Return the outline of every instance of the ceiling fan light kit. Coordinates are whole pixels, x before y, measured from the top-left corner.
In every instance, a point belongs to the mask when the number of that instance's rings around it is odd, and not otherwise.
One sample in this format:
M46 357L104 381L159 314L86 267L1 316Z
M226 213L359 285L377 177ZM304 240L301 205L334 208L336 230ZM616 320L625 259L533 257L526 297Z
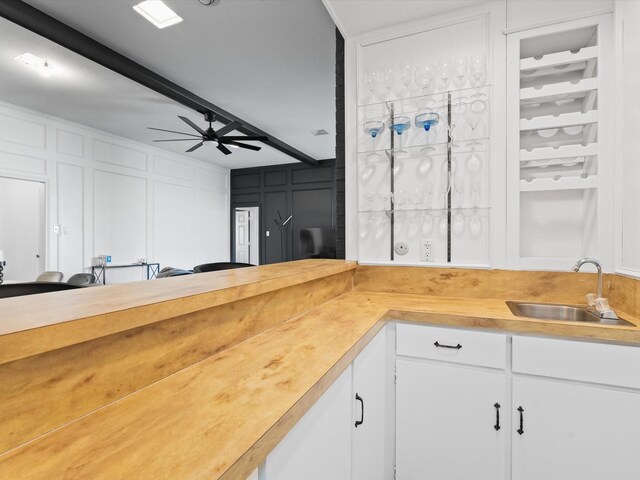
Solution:
M241 148L256 151L261 150L261 147L241 142L250 141L268 142L268 137L262 136L232 136L226 135L243 126L239 121L233 121L217 130L212 129L212 124L215 120L215 116L210 112L204 113L204 120L210 125L205 129L201 128L188 118L183 116L177 116L199 134L188 133L151 127L147 127L152 130L184 135L189 138L152 140L155 142L200 141L185 152L190 153L205 145L206 142L213 142L217 145L215 147L227 156L233 152L226 147Z

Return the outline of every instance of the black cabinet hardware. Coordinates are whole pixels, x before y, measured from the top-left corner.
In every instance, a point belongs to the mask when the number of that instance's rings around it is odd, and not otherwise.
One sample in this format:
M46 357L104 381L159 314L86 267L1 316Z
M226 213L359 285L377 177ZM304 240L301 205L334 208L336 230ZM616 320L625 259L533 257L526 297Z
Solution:
M459 344L455 345L456 346L450 345L441 344L437 341L433 344L438 348L456 349L458 350L462 348L463 347Z
M362 397L360 397L356 392L355 398L357 402L358 400L361 404L361 416L360 421L356 420L355 425L356 429L359 425L362 425L364 421L364 402Z
M495 403L494 406L496 410L496 425L495 423L494 428L496 431L500 430L500 411L499 413L500 407L501 407L499 403Z
M519 425L520 425L519 429L517 431L518 434L521 435L524 433L523 422L523 414L524 410L520 405L517 409L520 415L520 421Z

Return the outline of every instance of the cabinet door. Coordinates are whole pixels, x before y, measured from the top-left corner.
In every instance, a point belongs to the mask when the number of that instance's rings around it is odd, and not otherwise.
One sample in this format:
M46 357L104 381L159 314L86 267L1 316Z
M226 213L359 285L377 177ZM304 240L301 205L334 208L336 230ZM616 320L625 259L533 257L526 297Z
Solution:
M384 480L393 477L393 439L392 418L393 410L389 400L393 395L393 356L387 353L387 327L385 327L356 358L353 364L354 387L352 399L355 403L353 429L354 452L353 463L354 480Z
M566 480L637 480L640 476L640 394L600 387L575 384L560 381L515 376L513 383L513 480L547 480L552 478ZM523 407L523 433L519 435L520 417L517 407Z
M504 479L506 470L505 455L505 439L509 433L502 422L505 411L505 373L478 370L462 367L403 360L397 360L396 411L396 464L398 480L446 479L451 480L487 479L496 480ZM500 405L500 429L496 430L497 420L495 403Z
M351 365L347 370L340 376L267 457L262 478L269 480L347 480L351 479L352 376Z

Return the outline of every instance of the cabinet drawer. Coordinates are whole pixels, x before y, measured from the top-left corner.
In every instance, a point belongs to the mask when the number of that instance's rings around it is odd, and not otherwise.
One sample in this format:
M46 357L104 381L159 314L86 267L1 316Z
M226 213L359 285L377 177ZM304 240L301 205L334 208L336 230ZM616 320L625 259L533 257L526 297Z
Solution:
M513 372L611 385L635 388L640 388L640 347L574 341L513 336Z
M400 324L397 327L397 354L401 355L445 361L456 363L503 369L505 368L506 346L506 336L501 334L416 325Z

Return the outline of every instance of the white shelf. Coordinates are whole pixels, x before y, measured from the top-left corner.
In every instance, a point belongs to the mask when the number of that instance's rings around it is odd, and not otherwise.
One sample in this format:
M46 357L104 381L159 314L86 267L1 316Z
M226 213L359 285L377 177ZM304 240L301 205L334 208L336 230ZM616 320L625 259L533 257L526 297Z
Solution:
M521 59L520 66L521 71L525 71L535 69L539 69L564 65L573 64L597 58L598 56L598 46L592 46L583 48L576 52L566 51L548 54L538 57L532 57ZM561 73L567 70L559 70L558 73Z
M598 86L598 78L587 78L574 83L568 81L559 83L549 84L539 87L528 87L520 90L520 97L521 101L533 101L540 102L568 98L576 98L580 93L583 97L586 92L597 90Z
M597 175L592 175L587 177L564 177L557 179L549 178L535 179L530 181L526 180L520 180L520 192L527 192L548 191L557 190L576 190L597 188Z
M521 119L520 124L520 130L523 131L547 129L574 126L581 125L585 125L598 122L598 114L597 110L593 110L586 113L579 112L575 112L556 115L550 115L532 118L533 119Z
M520 161L523 162L548 160L555 159L572 158L584 156L591 156L598 155L599 149L597 142L587 145L567 145L556 148L551 147L537 148L530 151L524 150L520 150Z

